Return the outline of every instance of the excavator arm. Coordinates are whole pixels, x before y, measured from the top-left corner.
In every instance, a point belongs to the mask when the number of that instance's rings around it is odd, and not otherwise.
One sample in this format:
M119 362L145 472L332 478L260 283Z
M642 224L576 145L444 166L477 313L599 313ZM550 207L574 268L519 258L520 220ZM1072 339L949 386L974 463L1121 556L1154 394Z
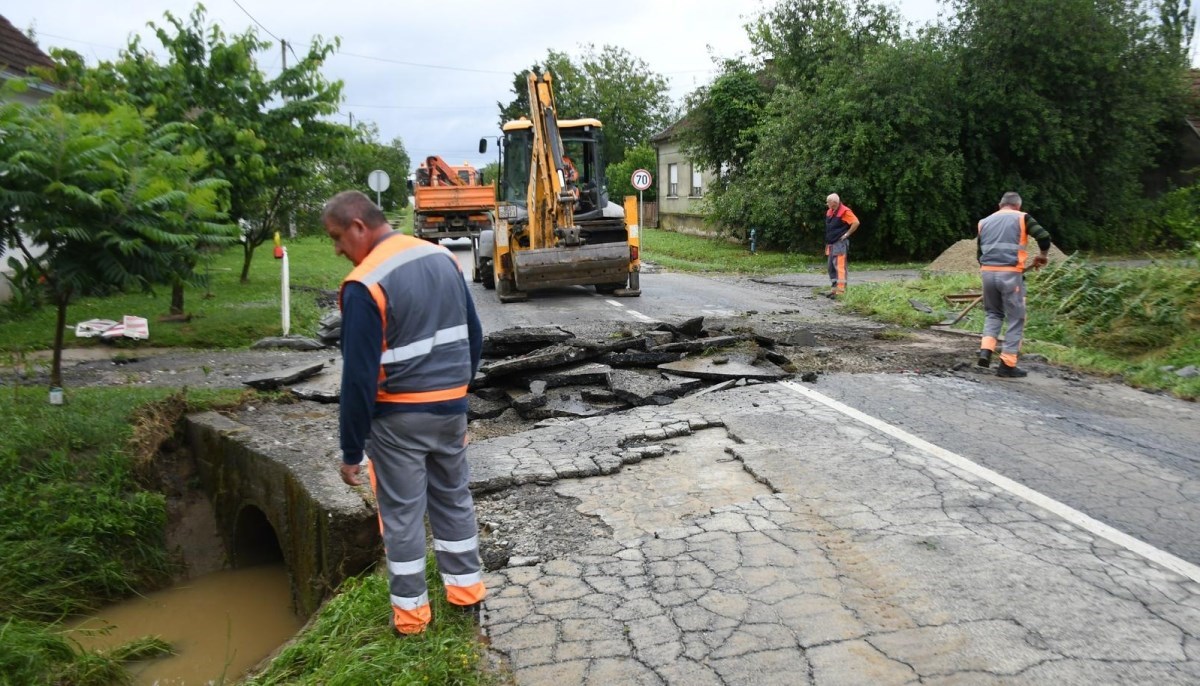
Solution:
M568 187L568 172L563 157L563 147L559 132L551 75L547 72L540 77L530 71L527 78L533 139L529 183L527 192L529 215L530 247L535 249L563 245L579 245L579 230L575 224L573 211L575 196Z

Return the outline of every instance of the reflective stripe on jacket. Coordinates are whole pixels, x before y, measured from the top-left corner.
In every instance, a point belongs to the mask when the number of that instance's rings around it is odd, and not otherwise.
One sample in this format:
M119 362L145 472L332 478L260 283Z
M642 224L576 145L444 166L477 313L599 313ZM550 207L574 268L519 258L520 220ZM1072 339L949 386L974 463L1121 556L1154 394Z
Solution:
M1026 214L1017 210L1002 209L979 221L978 226L981 270L986 271L1009 271L1024 272L1027 255Z
M381 315L383 331L383 346L380 357L379 384L376 401L392 403L425 403L459 399L466 396L471 370L468 318L461 270L448 250L423 240L396 233L379 243L342 283L357 282L366 286ZM437 260L449 260L456 266L452 271L438 264ZM342 335L354 335L344 330Z

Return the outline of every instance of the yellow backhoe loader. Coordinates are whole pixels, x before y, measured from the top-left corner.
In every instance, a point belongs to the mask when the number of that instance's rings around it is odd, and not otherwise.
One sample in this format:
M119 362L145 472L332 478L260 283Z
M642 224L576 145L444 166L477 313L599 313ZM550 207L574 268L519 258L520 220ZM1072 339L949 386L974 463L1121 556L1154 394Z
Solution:
M626 198L623 206L609 202L605 186L605 164L602 152L602 123L595 119L557 120L550 73L539 76L531 72L527 77L531 115L502 125L500 196L493 230L482 230L474 257L476 269L485 287L495 289L502 303L526 300L531 290L574 285L592 285L599 292L629 297L640 295L639 231L635 197ZM480 141L480 153L486 150L487 138Z

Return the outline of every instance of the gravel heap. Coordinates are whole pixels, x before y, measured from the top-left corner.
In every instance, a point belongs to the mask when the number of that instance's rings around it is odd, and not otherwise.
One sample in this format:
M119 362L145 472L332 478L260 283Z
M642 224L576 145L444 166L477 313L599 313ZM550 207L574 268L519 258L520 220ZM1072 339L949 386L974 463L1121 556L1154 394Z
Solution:
M957 242L947 249L926 267L926 271L950 273L971 273L979 271L979 264L977 260L977 239L964 239ZM1056 246L1052 244L1049 253L1049 261L1053 263L1062 261L1067 259L1067 255ZM1030 268L1033 259L1038 253L1036 243L1031 242L1027 260L1026 267Z

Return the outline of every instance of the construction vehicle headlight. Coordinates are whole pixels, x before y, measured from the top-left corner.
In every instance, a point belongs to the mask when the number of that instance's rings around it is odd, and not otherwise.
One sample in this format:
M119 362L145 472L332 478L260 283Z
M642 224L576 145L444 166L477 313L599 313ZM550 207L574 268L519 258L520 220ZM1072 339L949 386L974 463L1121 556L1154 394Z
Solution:
M498 207L498 214L501 219L512 220L517 218L517 207L514 205L502 205Z

